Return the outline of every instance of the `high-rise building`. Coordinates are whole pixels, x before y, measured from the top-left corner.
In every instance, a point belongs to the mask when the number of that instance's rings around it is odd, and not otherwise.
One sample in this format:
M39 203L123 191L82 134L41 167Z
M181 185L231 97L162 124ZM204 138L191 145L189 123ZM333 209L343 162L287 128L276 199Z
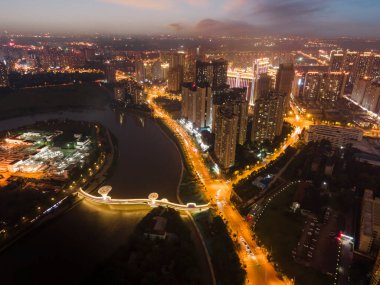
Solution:
M352 51L346 51L345 53L343 69L344 71L349 73L350 74L352 73L355 63L358 57L358 52Z
M370 253L373 243L379 242L380 238L379 234L380 230L380 215L378 214L380 210L380 198L374 198L372 190L366 189L363 194L361 212L360 229L359 244L358 248L360 252L365 253Z
M158 60L156 60L152 65L152 80L155 81L159 81L163 80L162 75L161 65L162 65L160 61Z
M105 76L107 83L114 84L112 83L116 83L116 69L113 63L111 62L106 62L105 65Z
M6 65L2 62L0 62L0 87L7 87L9 86L8 75L7 69Z
M196 72L196 58L197 60L196 50L192 49L189 49L185 56L184 73L184 82L196 82L195 76Z
M338 100L338 98L342 97L346 83L347 75L345 72L328 72L330 73L326 73L322 74L321 80L321 85L320 92L318 97L319 100L323 100L329 102L334 102Z
M346 83L347 77L347 73L343 72L327 72L323 73L317 72L307 72L305 77L303 86L302 95L303 100L308 101L321 101L334 102L343 95L344 90Z
M144 82L146 78L144 62L140 59L135 61L135 65L136 81L139 82Z
M370 52L365 52L360 54L359 54L354 65L353 70L353 79L354 81L361 78L366 77L364 76L370 77L371 69L371 65L373 57L373 54Z
M120 82L119 82L117 86L122 86L124 90L125 94L125 98L128 96L132 102L132 103L136 104L140 104L145 102L146 98L146 95L143 88L141 84L134 80L124 80Z
M252 80L253 86L253 96L250 96L249 101L249 105L253 106L256 99L255 96L257 94L256 92L257 86L256 88L257 82L261 74L268 73L270 65L270 63L269 58L258 58L260 59L255 59L253 62L253 82Z
M286 95L285 101L284 104L285 111L289 110L290 95L292 91L293 81L295 76L295 72L294 67L292 63L289 63L285 64L280 64L278 72L277 71L276 82L275 91L281 93L285 93Z
M256 100L254 107L253 120L251 136L251 141L261 143L267 140L272 141L275 136L279 136L281 134L282 130L284 114L284 103L286 99L286 93L280 93L272 91Z
M182 87L182 97L181 116L189 121L193 123L194 127L198 128L202 128L211 127L212 113L211 115L212 107L212 94L211 89L208 84L198 86L194 83L184 83Z
M256 80L255 97L257 99L268 94L273 88L273 78L266 73L262 73L264 74L260 74L258 79Z
M196 69L195 67L196 72L195 76L196 80L196 84L199 85L206 84L206 83L211 85L213 80L213 66L211 62L207 61L205 61L197 60L196 63Z
M303 86L302 97L303 101L316 101L319 97L321 86L321 74L318 72L307 72L305 78Z
M344 60L345 56L343 52L344 51L334 51L336 52L332 52L330 58L330 62L329 71L334 72L343 71L344 67Z
M237 133L237 139L236 143L242 145L244 144L246 140L248 119L248 102L246 99L247 88L229 88L217 93L213 99L212 116L212 132L216 134L216 120L215 118L219 108L229 109L232 113L236 115L238 120Z
M167 80L168 79L168 75L169 65L168 63L161 63L161 77L163 81Z
M185 57L184 53L180 53L178 52L176 53L171 53L169 57L169 61L168 80L168 91L177 93L181 91L181 87L183 82L184 74L184 63Z
M125 100L125 96L126 92L125 87L123 84L118 84L118 85L114 87L114 99L118 101L123 101Z
M213 91L217 91L222 90L227 88L227 76L228 62L222 59L216 59L218 60L206 61L197 60L195 68L196 71L195 76L197 85L208 83L212 88Z
M212 85L213 90L218 90L227 88L226 87L227 81L227 77L228 61L222 59L218 59L212 61L213 74Z
M380 114L380 79L374 79L366 87L361 105L363 107L372 112L377 113L375 114Z
M380 283L380 252L378 252L377 255L375 263L373 269L371 277L370 285L379 285Z
M369 76L371 78L375 78L380 77L380 54L375 54L377 55L374 55L372 60L371 65Z
M366 90L370 85L372 80L369 78L362 78L355 81L355 82L351 96L351 99L358 103L358 104L362 105L363 103L364 93L365 95Z
M214 152L217 160L219 164L222 169L227 169L234 165L235 160L236 144L237 137L238 117L228 108L221 107L216 111L215 118L215 137Z

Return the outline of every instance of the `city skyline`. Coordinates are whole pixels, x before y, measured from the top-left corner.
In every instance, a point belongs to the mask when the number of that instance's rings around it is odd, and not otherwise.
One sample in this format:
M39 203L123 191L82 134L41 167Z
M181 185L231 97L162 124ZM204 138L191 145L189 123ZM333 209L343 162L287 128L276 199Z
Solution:
M160 2L149 0L111 0L55 1L39 0L32 2L24 0L4 2L0 14L0 28L12 32L98 33L129 34L155 34L160 33L201 35L284 35L339 36L377 36L380 31L380 21L375 13L380 7L380 2L373 0L358 1L352 0L315 1L293 0L280 1L244 0L233 1L229 0L218 1L214 0L201 1L197 0L165 0Z

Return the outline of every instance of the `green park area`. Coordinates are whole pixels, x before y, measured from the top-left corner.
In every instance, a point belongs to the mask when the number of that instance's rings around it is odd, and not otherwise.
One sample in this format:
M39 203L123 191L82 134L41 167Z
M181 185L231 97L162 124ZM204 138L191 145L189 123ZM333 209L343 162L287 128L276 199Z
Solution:
M301 235L305 219L300 213L294 213L289 210L292 203L294 194L297 186L293 186L272 199L258 221L256 227L255 231L259 244L267 248L270 254L270 260L273 261L279 271L290 278L296 278L297 284L320 285L329 284L328 278L316 271L296 263L293 259L292 255L292 251L296 246Z
M236 252L235 245L231 239L226 225L220 216L216 216L212 211L202 212L203 213L196 214L194 218L201 232L206 244L213 266L217 284L224 285L241 285L245 283L246 272L241 265L240 260Z
M198 256L190 231L178 212L174 210L159 207L154 209L146 215L136 227L133 233L125 244L114 253L107 261L94 271L94 273L84 284L134 284L138 285L189 284L200 284L201 279ZM163 239L157 236L153 236L152 233L159 234L151 231L157 227L157 223L161 226L160 234L165 231L166 238Z

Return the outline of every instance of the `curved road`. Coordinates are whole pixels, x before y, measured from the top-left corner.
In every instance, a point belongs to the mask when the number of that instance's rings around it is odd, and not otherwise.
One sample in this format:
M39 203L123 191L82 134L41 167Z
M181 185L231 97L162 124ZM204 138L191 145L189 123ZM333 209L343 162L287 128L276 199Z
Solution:
M210 202L216 202L218 212L226 220L231 231L231 237L236 234L244 239L251 250L254 254L253 258L247 254L243 247L237 252L242 263L246 265L247 277L247 284L267 284L271 285L278 284L292 284L295 282L285 277L279 279L279 275L275 270L272 264L268 262L266 250L258 247L252 236L252 232L250 226L230 202L230 196L232 189L232 183L223 179L214 179L206 165L191 136L184 130L180 124L171 118L171 116L158 106L154 101L154 99L160 91L154 90L150 90L148 96L148 103L153 107L155 116L161 118L166 125L170 128L181 143L184 154L186 158L193 167L194 171L205 186L205 194ZM304 127L304 120L297 120L294 131L288 138L284 144L272 156L268 157L262 162L253 166L236 177L233 181L235 183L247 177L252 173L267 167L270 162L275 160L285 151L288 146L295 144L298 140L298 136Z

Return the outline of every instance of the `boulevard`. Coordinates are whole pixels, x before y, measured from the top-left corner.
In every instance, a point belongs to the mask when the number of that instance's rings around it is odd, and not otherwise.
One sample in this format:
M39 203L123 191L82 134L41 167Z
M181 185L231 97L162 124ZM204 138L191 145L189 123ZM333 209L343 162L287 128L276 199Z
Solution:
M154 102L154 98L161 96L169 96L162 91L155 89L148 89L148 101L154 112L154 116L162 120L172 131L179 140L186 159L192 167L193 170L204 186L204 193L208 200L215 206L215 210L223 217L230 229L231 238L234 238L234 234L245 241L254 256L249 255L243 247L237 252L247 272L247 284L293 284L292 279L279 275L267 258L267 250L258 246L252 236L252 231L250 226L231 203L230 199L232 188L232 184L246 178L253 173L264 169L283 154L287 147L292 146L298 142L298 136L309 121L304 119L298 115L297 120L293 120L294 129L280 148L276 150L273 154L265 158L261 163L251 166L233 178L231 182L221 177L214 179L193 139L182 127L177 121L171 118L171 116Z

